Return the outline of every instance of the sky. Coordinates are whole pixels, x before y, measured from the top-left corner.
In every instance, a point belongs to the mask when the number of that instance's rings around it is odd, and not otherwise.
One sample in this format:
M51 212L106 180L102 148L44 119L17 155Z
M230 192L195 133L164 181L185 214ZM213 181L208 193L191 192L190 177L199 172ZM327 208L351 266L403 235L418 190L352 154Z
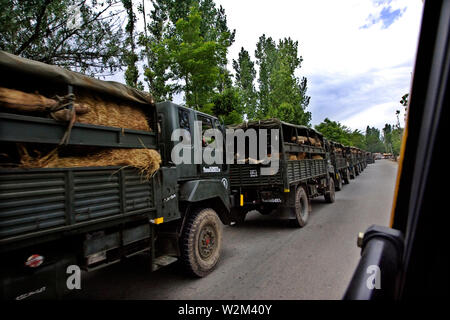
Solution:
M395 110L401 110L400 120L402 127L404 109L399 102L402 96L409 92L417 47L423 4L421 0L338 0L216 0L217 6L222 5L225 9L230 29L236 29L235 42L229 51L230 70L232 59L237 59L241 47L245 48L253 58L258 38L263 34L277 40L288 36L299 43L299 53L303 58L303 63L296 76L308 78L308 94L311 98L308 109L312 114L311 124L315 125L328 118L354 129L365 131L367 125L381 129L385 123L396 123Z
M339 122L347 127L365 132L367 125L382 129L385 123L396 124L396 110L401 110L400 123L404 127L404 108L399 102L402 96L409 92L414 65L423 7L423 0L230 0L215 0L217 7L222 5L226 12L229 29L236 29L235 41L228 51L229 68L232 72L232 60L237 58L241 47L248 51L255 62L254 52L259 38L263 33L277 41L285 37L290 37L299 43L299 53L303 59L301 68L297 71L296 76L308 78L307 94L311 97L308 109L312 114L311 126L321 123L326 118ZM114 75L111 80L124 82L123 73ZM174 95L174 102L184 104L183 95ZM138 14L138 30L143 29L143 22ZM147 12L151 10L151 2L146 0Z

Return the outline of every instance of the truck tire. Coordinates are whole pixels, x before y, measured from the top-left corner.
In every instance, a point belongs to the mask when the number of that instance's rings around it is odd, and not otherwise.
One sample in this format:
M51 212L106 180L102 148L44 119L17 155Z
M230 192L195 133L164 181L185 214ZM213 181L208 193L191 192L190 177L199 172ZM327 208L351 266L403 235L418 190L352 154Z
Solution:
M336 183L336 191L338 191L342 190L342 184L343 186L342 179L342 178L340 174L338 172L338 177L335 179L337 180Z
M294 210L295 219L291 219L291 224L295 227L299 228L304 227L307 223L307 222L309 215L309 203L308 198L306 192L303 187L299 186L296 191L295 198L295 207L291 209Z
M220 257L222 241L222 225L220 220L215 211L210 208L203 208L195 211L189 216L182 234L181 241L181 260L188 273L197 277L203 277L209 274L215 267Z
M331 203L335 202L335 190L334 179L329 179L329 183L328 190L327 190L324 195L326 203Z
M344 184L349 184L350 182L350 174L348 169L349 168L345 169L345 173L343 178Z

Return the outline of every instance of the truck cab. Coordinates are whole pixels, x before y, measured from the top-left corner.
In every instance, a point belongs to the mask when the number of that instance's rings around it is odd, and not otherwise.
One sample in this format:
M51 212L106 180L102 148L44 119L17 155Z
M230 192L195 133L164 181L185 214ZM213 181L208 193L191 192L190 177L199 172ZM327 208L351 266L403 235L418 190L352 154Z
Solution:
M171 167L176 166L178 188L180 195L180 211L184 210L188 207L194 205L207 204L213 207L216 211L224 224L229 224L230 221L228 213L231 208L229 193L230 189L229 184L229 166L225 164L224 157L220 163L206 164L203 155L207 147L215 144L218 140L214 136L207 144L204 134L207 129L216 129L224 136L224 129L217 117L212 116L192 109L181 106L171 102L162 102L156 104L158 119L158 125L160 129L160 149L163 156L164 165ZM188 152L190 163L184 163L175 164L172 158L172 150L181 142L172 140L173 133L178 129L183 129L185 137L190 143L182 152ZM195 151L202 155L199 161L195 161ZM201 127L196 132L196 125Z

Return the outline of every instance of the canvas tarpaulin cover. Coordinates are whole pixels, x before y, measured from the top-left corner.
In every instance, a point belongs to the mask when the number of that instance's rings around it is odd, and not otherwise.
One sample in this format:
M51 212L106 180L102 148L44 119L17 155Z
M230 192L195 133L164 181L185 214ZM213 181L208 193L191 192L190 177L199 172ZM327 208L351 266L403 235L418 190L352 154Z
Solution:
M93 91L100 94L104 94L129 101L141 104L154 104L154 100L152 96L146 93L139 91L120 83L112 81L106 81L100 80L72 71L56 66L20 57L0 50L0 77L22 77L25 79L35 79L41 81L49 82L57 84L69 85Z

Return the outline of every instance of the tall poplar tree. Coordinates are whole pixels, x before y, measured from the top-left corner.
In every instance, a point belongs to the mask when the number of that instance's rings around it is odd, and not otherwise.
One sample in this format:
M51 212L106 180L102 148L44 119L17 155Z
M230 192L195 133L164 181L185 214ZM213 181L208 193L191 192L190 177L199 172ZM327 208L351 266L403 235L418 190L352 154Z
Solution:
M257 112L256 108L257 106L257 94L255 88L256 71L254 66L254 62L252 61L248 52L242 47L239 53L238 60L233 60L233 66L235 73L235 83L239 91L241 98L242 108L242 112L246 114L248 119L255 119Z

